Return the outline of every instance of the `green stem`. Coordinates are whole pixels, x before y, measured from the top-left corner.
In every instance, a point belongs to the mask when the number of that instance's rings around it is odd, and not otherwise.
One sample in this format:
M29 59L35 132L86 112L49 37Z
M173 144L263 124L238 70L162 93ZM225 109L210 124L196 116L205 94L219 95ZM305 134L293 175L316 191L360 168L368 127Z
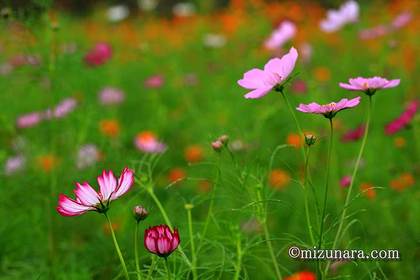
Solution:
M149 267L147 275L147 279L146 277L147 280L151 278L152 273L154 270L156 262L156 260L155 262L156 258L153 254L152 259L152 261L150 266Z
M242 264L242 255L241 240L238 234L237 243L236 241L237 253L237 263L235 267L235 271L234 280L238 280L240 277L241 268Z
M196 255L195 246L193 233L192 220L192 212L191 214L192 205L186 205L186 207L188 219L189 232L191 245L191 250L192 258L191 265L192 265L191 269L193 277L194 280L198 279L198 277L196 267L196 260L197 262Z
M167 279L170 280L171 280L171 275L168 263L167 258L163 258L165 259L165 265L167 273Z
M122 266L123 267L123 271L126 279L128 280L130 279L129 276L127 268L123 257L119 246L113 229L112 224L107 214L105 212L104 214L108 222L110 230L114 244L116 250Z
M152 187L148 187L147 190L149 194L152 198L158 207L164 219L166 224L173 230L173 227L171 221L170 221L166 212L163 206L158 198L155 194ZM190 261L185 254L180 244L178 247L178 249L187 264L191 269L192 267L192 265Z
M324 225L324 221L326 213L327 202L329 185L330 169L331 157L332 153L333 141L333 123L332 118L329 118L330 128L330 137L326 167L326 177L324 194L324 198L322 214L320 222L320 233L318 245L318 249L322 249L323 235ZM321 275L321 263L322 262L318 261L318 271L320 277ZM321 279L325 278L323 276L319 278Z
M135 228L134 242L135 258L135 262L137 275L137 279L140 280L142 279L140 267L139 263L138 248L138 234L139 222L137 222Z
M362 141L356 162L353 171L349 188L346 197L343 210L340 218L339 223L338 229L333 243L332 249L335 249L341 236L348 207L349 207L351 196L355 180L360 164L367 140L371 120L372 106L372 97L373 96L369 95L369 102L366 122L365 129ZM325 270L326 274L328 271L330 262L328 263Z
M292 107L286 95L282 90L281 93L281 94L292 116L294 120L300 136L301 137L300 141L302 141L304 140L304 136L303 131L298 120L296 116L295 111ZM302 149L301 147L302 155L305 162L306 160L306 158L304 149L304 145L301 145Z
M308 202L308 190L307 188L309 187L307 183L308 179L308 171L309 161L310 147L308 146L306 157L304 172L304 184L303 182L304 190L304 202L306 219L308 228L309 234L312 244L315 244L315 238L314 238L312 226L310 218Z

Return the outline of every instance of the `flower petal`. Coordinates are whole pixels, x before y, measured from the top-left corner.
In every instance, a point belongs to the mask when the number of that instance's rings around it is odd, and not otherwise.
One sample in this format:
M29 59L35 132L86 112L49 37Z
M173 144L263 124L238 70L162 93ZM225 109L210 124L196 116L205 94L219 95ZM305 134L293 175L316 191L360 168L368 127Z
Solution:
M115 190L117 186L117 182L115 176L114 176L112 171L109 171L108 173L104 170L102 174L103 175L98 176L97 180L100 187L100 193L102 200L109 200L112 194Z
M99 203L100 199L98 193L86 182L82 184L76 183L76 188L74 191L77 198L83 205L89 206L93 206Z
M111 199L113 200L116 199L124 194L129 191L132 186L133 186L134 180L134 173L131 169L125 168L122 173L119 179L118 180L118 185L115 191L112 195Z
M246 72L241 80L238 80L238 84L242 87L246 88L247 89L255 89L260 87L263 86L263 82L266 78L266 75L263 70L255 68Z
M272 90L272 87L261 87L263 88L258 88L250 92L245 95L245 98L250 99L256 99L260 98L264 96Z
M391 80L384 86L382 87L384 88L390 88L398 86L400 83L400 79L393 79L395 80Z
M62 194L60 194L59 197L57 209L58 213L63 216L77 216L82 214L90 210L95 210L95 208L88 206L83 205L77 202Z

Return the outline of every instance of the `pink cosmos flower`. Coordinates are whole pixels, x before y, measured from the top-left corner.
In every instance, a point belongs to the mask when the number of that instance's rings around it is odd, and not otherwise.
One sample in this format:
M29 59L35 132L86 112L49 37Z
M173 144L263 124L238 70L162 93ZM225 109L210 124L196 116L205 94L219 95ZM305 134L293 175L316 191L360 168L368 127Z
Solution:
M110 202L120 197L129 191L134 182L134 172L126 167L122 172L121 176L117 180L114 176L112 171L107 172L105 171L97 178L100 189L97 193L87 182L81 183L76 183L76 188L74 191L77 199L72 199L65 195L61 194L59 196L57 210L60 215L65 216L77 216L83 214L88 211L96 211L100 213L106 213L109 207Z
M394 29L398 29L403 27L409 23L412 20L413 16L411 12L405 11L396 16L392 22L391 25Z
M66 116L74 110L77 104L77 101L73 98L67 98L62 101L53 109L52 110L48 109L45 113L45 117L46 119L55 118L62 118Z
M381 89L392 88L398 86L401 80L399 79L388 80L384 78L375 76L376 77L366 78L361 77L353 78L349 79L349 84L343 83L339 83L339 86L342 88L353 91L362 91L369 95L373 95L376 91Z
M166 149L166 145L160 142L155 135L155 134L149 131L145 131L138 134L137 135L135 139L135 146L141 151L147 153L161 153L165 151Z
M160 88L164 83L164 77L161 75L153 75L145 80L144 85L147 88Z
M288 41L294 37L296 33L296 28L295 24L289 21L283 21L278 27L278 28L274 30L270 36L265 42L265 47L270 50L274 50L280 48Z
M42 114L38 112L34 112L32 113L26 114L19 117L16 122L18 128L25 128L32 127L38 124L42 121Z
M86 144L79 149L77 156L77 160L76 164L78 169L83 169L93 165L94 164L100 159L100 153L96 146L92 144Z
M84 59L86 63L90 66L98 66L103 64L109 60L112 56L112 50L110 45L106 43L97 43L93 48L89 50L89 52L85 55Z
M356 129L350 130L344 134L342 135L341 140L343 142L351 142L356 141L361 138L364 134L365 130L365 126L364 124L360 124Z
M286 81L288 77L294 69L298 54L295 48L292 47L288 53L281 58L274 58L270 60L265 65L263 70L255 68L245 73L242 79L238 80L238 84L243 87L252 91L245 95L245 98L249 98L253 99L260 98L264 96L268 93L274 88L281 88L282 84Z
M321 30L329 33L334 32L338 30L348 23L352 23L358 20L359 11L359 7L356 1L348 1L340 6L339 10L329 10L327 13L327 18L321 21L320 26Z
M145 230L144 241L144 246L148 251L161 257L167 258L172 252L176 250L180 242L179 234L177 229L174 229L172 233L171 229L166 225L159 225L157 226L151 227Z
M102 90L99 95L100 102L104 105L109 105L118 104L122 103L125 97L123 92L120 90L116 88L111 87L107 87L103 89Z
M16 155L18 156L9 157L6 161L4 170L6 175L11 175L23 169L26 163L26 159L25 157L21 155Z
M343 176L340 181L340 186L343 188L349 187L351 182L351 176Z
M414 100L409 103L406 108L404 112L396 119L391 122L385 126L385 132L387 135L391 135L396 133L402 129L407 126L414 117L420 105L420 101L418 100Z
M305 81L298 79L297 78L292 84L291 88L293 92L300 94L305 94L307 91L307 85Z
M306 105L304 104L300 104L297 108L297 110L304 113L321 114L325 116L327 118L333 118L339 111L351 108L357 106L360 102L360 96L353 99L347 100L349 99L343 99L341 100L337 103L333 102L323 105L317 104L319 103L313 103L315 102Z
M359 32L359 38L363 40L365 40L374 39L385 35L389 33L390 31L390 29L385 25L379 25L371 28L365 29Z

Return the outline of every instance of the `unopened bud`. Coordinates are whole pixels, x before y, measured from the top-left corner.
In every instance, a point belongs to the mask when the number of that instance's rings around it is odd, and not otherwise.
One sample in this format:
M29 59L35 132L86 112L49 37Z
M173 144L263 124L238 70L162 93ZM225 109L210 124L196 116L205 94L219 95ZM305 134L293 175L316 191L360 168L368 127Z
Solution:
M143 207L138 205L133 208L133 212L134 218L135 218L137 222L139 222L147 218L148 214L148 211Z
M307 134L306 136L305 134L305 141L306 145L310 146L314 144L315 144L316 141L316 137L315 136L311 134Z
M223 143L221 144L227 144L229 140L229 136L227 135L223 135L221 136L217 139L221 142Z
M223 146L223 143L219 140L217 140L211 143L212 147L215 151L219 152Z

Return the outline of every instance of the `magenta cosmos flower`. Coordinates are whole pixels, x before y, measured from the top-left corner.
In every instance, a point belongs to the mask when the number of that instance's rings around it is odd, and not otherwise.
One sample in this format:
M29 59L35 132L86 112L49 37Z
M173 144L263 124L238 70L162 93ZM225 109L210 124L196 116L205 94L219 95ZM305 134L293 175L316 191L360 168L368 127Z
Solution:
M89 52L85 55L84 59L87 64L91 66L98 66L103 64L109 60L112 56L112 49L110 45L106 43L97 43L93 48L89 50Z
M385 126L385 132L387 135L391 135L396 133L408 125L414 117L420 105L420 101L418 100L412 100L407 106L404 112L397 118Z
M349 79L349 84L343 83L339 83L339 86L342 88L353 91L362 91L369 95L373 95L376 91L381 89L392 88L398 86L401 80L399 79L388 80L384 78L375 76L376 77L368 78L358 77Z
M130 190L134 182L134 172L126 167L122 172L121 176L117 180L114 176L112 171L104 171L97 179L100 189L97 193L87 182L81 183L76 183L76 188L74 191L76 199L72 199L65 195L61 194L59 196L57 210L60 215L65 216L77 216L83 214L88 211L96 211L100 213L106 213L109 207L110 202L120 197Z
M306 105L304 104L300 104L297 108L298 111L306 113L319 114L321 114L330 119L334 117L339 111L351 108L357 106L360 102L360 96L353 99L347 100L349 99L343 99L341 100L337 103L333 102L323 105L317 104L319 103L313 103L315 102Z
M176 250L180 242L179 234L177 229L174 229L172 233L171 229L166 225L159 225L157 226L151 227L145 230L144 241L144 246L148 251L161 257L167 258L172 252Z
M243 78L238 81L238 84L242 87L246 89L253 90L244 96L248 98L255 99L260 98L264 96L268 93L274 88L281 91L282 84L286 81L288 77L293 70L298 56L296 49L292 47L287 54L286 54L281 58L274 58L270 60L265 65L263 70L255 68L249 71L244 74Z

